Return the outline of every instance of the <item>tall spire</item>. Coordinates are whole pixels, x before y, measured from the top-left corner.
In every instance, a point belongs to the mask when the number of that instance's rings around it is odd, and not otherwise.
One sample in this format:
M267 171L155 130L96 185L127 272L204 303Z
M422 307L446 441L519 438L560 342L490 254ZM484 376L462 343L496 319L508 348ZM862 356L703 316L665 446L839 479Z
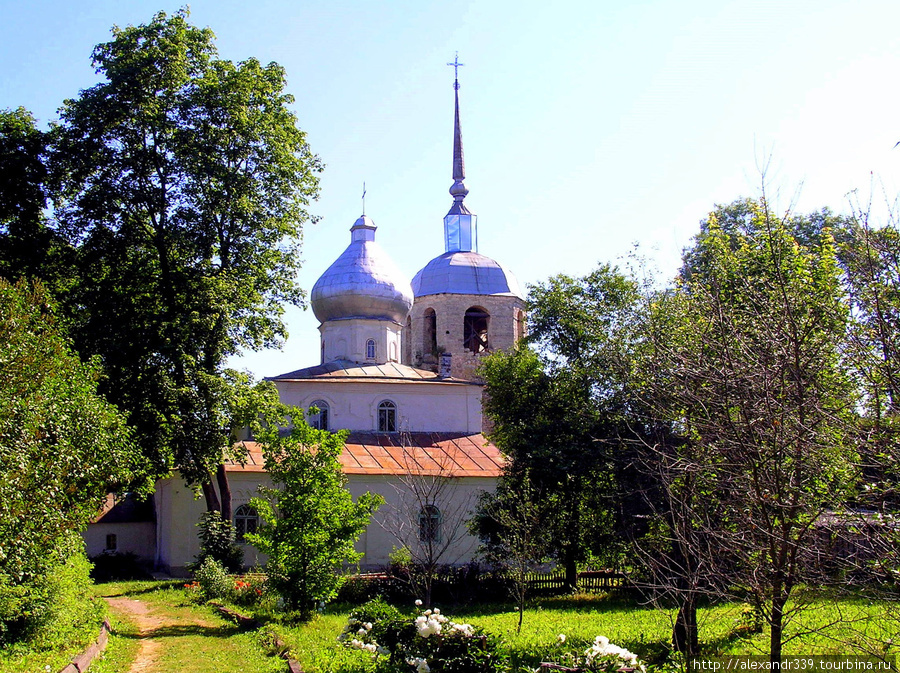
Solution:
M476 218L466 207L463 202L468 193L467 189L464 184L465 172L459 109L459 92L458 67L465 64L458 62L458 51L453 61L446 64L455 68L454 87L455 106L454 117L453 170L453 184L449 191L454 201L444 221L446 252L471 251L477 246L476 225Z

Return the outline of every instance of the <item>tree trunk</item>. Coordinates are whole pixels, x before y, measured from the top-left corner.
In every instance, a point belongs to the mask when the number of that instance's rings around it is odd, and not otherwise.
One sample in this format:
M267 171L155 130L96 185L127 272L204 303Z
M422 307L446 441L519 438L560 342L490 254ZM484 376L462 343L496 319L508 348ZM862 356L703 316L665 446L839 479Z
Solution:
M672 638L673 646L675 650L683 653L688 662L692 661L697 656L699 649L698 627L697 620L697 596L692 592L684 595L684 601L679 609L673 629Z
M781 661L782 652L783 624L784 607L786 602L780 595L780 586L773 599L772 605L770 625L770 662L774 664ZM774 667L773 670L778 670Z
M219 464L217 468L216 477L221 499L221 512L223 520L228 521L233 523L232 498L230 487L224 464Z
M202 490L205 498L207 511L221 511L221 505L211 480L211 474L201 485Z

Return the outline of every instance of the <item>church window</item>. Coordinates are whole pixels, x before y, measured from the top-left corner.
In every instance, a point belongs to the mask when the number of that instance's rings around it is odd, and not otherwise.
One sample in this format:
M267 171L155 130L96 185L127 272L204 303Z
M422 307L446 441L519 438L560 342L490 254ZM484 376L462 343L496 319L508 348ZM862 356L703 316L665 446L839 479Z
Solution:
M106 534L106 544L105 551L117 551L117 534Z
M397 345L394 341L390 345L390 361L395 362L398 360L397 355Z
M373 361L376 357L376 343L374 339L368 339L366 343L366 358Z
M419 517L419 538L421 542L441 542L441 512L434 504L428 504L421 509Z
M329 405L323 400L316 400L310 404L310 410L308 420L310 426L320 430L329 430ZM319 410L313 414L314 409Z
M484 309L480 307L471 307L465 312L463 335L465 349L477 354L486 352L489 348L488 339L489 313Z
M515 339L517 342L525 337L525 315L523 311L519 310L516 313L515 335Z
M381 432L396 432L396 406L391 400L384 400L379 404L378 411L378 430Z
M436 312L430 308L425 310L424 315L424 349L426 354L435 355L437 350L437 341L436 336L437 332L436 325Z
M234 517L234 522L237 542L244 543L244 536L248 533L256 533L258 528L259 520L258 512L249 504L242 504L235 510Z

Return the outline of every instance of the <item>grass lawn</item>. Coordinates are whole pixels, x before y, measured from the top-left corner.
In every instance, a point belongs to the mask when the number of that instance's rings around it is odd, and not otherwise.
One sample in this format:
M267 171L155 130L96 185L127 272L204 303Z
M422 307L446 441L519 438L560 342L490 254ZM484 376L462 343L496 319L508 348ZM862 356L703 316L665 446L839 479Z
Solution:
M526 612L521 634L514 633L518 616L513 606L492 605L445 610L452 619L477 625L500 637L511 658L515 670L537 667L541 661L557 660L565 652L584 651L597 635L607 636L612 642L635 652L648 661L658 660L667 649L675 612L648 608L591 594L564 598L539 600L532 603ZM858 598L830 599L820 594L807 598L806 609L787 631L796 637L784 646L784 655L896 653L900 640L900 622L891 604ZM308 624L291 628L279 627L282 638L293 648L306 673L353 673L372 670L371 655L342 648L335 640L346 622L350 606L334 606ZM707 655L748 654L766 654L768 650L768 632L741 637L742 605L728 604L703 608L699 613L702 644ZM566 634L565 644L558 644L558 634ZM891 640L896 641L895 645L884 646Z

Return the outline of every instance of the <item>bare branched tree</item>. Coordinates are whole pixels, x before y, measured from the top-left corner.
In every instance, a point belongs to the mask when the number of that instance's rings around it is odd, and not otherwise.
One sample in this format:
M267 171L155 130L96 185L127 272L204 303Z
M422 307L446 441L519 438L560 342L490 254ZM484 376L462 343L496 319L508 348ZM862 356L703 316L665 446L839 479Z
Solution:
M471 489L464 486L458 476L463 459L458 449L442 446L431 433L401 432L399 436L403 450L404 470L395 485L395 497L385 505L381 524L401 549L408 550L412 566L409 577L413 590L421 596L426 607L430 607L434 581L441 565L454 565L474 549L476 541L468 535L466 523L475 504L476 494Z

